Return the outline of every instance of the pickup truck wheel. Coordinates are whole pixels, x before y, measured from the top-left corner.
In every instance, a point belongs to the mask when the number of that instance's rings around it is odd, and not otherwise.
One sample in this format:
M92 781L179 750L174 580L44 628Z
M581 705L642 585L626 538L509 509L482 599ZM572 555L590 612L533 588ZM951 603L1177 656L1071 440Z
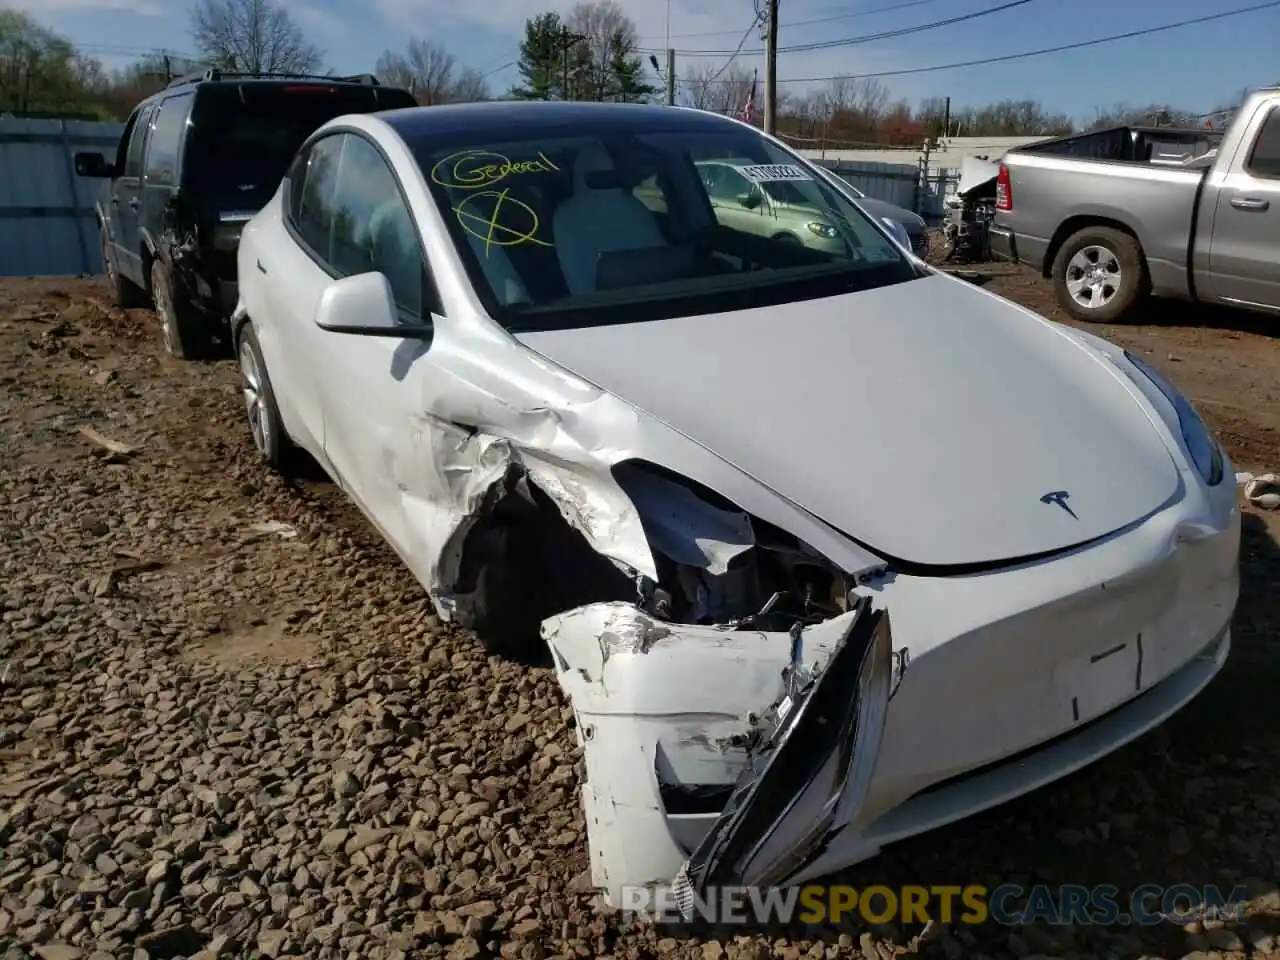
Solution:
M1052 273L1057 299L1065 311L1077 320L1102 323L1116 321L1128 314L1147 292L1148 280L1145 261L1138 241L1129 234L1107 227L1089 227L1076 232L1064 242L1056 255Z
M115 304L123 309L149 307L151 303L145 291L120 273L115 260L113 248L105 229L100 225L100 250L103 267Z
M169 354L177 359L192 360L202 358L210 348L211 334L210 323L175 290L172 275L168 267L160 258L153 260L151 268L151 284L155 310L161 322L164 344Z

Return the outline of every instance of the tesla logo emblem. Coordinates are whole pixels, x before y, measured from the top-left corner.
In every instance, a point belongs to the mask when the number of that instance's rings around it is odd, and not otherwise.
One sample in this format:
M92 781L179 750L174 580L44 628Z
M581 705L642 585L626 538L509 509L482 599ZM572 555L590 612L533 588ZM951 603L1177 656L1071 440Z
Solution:
M1044 504L1056 504L1073 517L1078 520L1077 516L1068 504L1069 493L1066 491L1052 491L1041 496L1040 501Z

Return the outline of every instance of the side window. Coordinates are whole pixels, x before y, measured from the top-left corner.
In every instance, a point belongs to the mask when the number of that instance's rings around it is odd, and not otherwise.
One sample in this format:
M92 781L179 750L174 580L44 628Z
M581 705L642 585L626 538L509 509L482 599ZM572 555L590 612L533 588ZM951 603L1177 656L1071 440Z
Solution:
M152 133L147 147L145 168L148 181L160 184L175 184L178 180L179 155L193 98L190 92L165 99L160 106L152 127Z
M140 178L142 170L143 152L154 110L153 106L149 105L140 111L130 133L122 176L126 178Z
M291 183L290 190L298 193L293 221L294 225L302 239L318 256L327 262L332 262L331 250L334 190L344 135L332 135L316 141L309 150L304 169L298 171L301 179Z
M418 319L428 316L433 304L424 302L424 296L434 299L417 228L399 187L385 160L373 145L360 136L349 135L345 138L333 205L333 230L331 266L341 274L349 276L377 270L387 277L397 304L403 312Z
M1263 123L1246 165L1247 170L1257 176L1269 179L1280 179L1280 107L1273 107Z

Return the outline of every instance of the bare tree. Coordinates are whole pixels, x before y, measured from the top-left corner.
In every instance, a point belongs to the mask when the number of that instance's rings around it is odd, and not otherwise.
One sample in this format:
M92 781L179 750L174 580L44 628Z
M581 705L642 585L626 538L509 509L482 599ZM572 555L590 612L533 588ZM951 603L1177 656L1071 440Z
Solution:
M483 76L473 69L459 67L455 56L433 41L416 38L409 41L404 54L386 50L377 60L375 72L382 81L410 90L421 105L430 105L488 99L488 88Z
M682 81L689 104L695 108L724 114L741 112L750 94L754 76L746 67L734 64L725 69L714 65L691 66L687 69Z
M579 0L566 16L564 23L570 35L584 38L571 46L570 53L571 93L575 99L603 100L614 94L627 93L626 99L642 99L652 90L642 78L643 64L637 52L638 40L635 23L615 0Z
M1189 111L1166 104L1150 104L1141 106L1119 103L1110 108L1095 108L1095 116L1090 129L1103 129L1116 126L1172 126L1185 127L1198 125L1200 119Z
M320 49L306 39L301 29L278 0L197 0L191 11L190 38L201 54L211 65L224 70L257 73L314 73L320 70L324 55Z

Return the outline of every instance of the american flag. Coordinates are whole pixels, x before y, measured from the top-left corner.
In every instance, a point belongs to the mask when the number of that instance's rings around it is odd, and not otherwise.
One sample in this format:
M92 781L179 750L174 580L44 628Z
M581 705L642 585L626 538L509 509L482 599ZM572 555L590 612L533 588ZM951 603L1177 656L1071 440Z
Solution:
M749 123L753 122L758 74L758 70L753 76L753 82L747 98L742 108L741 117L745 122Z

